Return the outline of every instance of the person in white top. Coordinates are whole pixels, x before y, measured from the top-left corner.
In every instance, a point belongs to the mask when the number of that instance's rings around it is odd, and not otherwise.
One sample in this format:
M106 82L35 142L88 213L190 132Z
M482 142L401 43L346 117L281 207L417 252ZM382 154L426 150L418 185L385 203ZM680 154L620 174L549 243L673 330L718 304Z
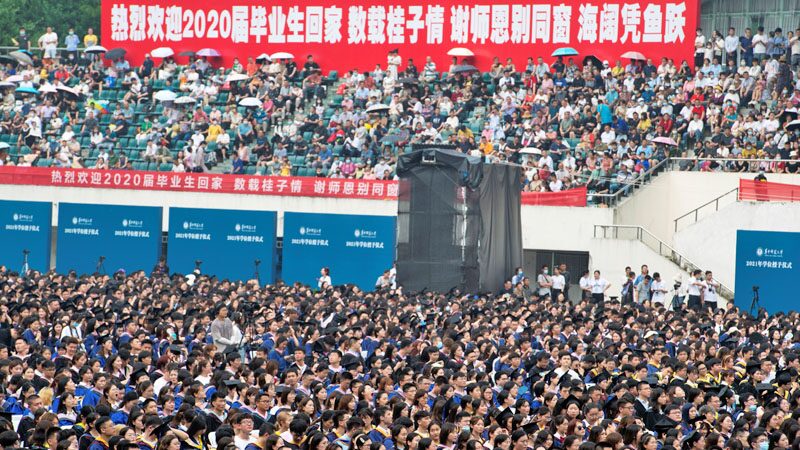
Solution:
M756 35L752 38L753 54L755 61L761 61L767 57L767 48L769 40L768 36L765 35L763 26L760 26Z
M698 269L693 271L690 282L688 286L688 303L687 305L689 309L693 309L699 312L702 306L701 303L701 295L705 288L705 284L703 280L702 271Z
M698 28L696 33L695 44L695 67L700 67L703 65L703 61L705 57L706 38L703 34L702 28Z
M590 283L592 299L594 303L602 303L604 300L606 291L610 288L611 284L605 279L601 278L601 274L599 270L594 270L594 276Z
M320 276L318 279L318 288L322 290L332 285L330 274L330 269L327 267L323 267L320 271Z
M583 274L579 281L579 286L581 289L582 295L581 300L585 300L591 297L591 281L592 279L588 270L586 270Z
M566 282L564 275L562 275L560 270L558 267L554 267L554 272L551 278L552 288L551 286L552 295L552 299L558 300L560 295L564 293Z
M713 279L713 273L710 271L705 271L705 283L703 295L704 308L711 309L712 312L725 307L721 303L723 299L718 296L719 284L716 280Z
M660 273L656 272L653 275L653 280L651 286L652 295L651 300L654 305L657 304L666 305L666 295L668 291L665 284L661 279Z
M51 27L46 27L46 33L41 36L38 41L39 46L44 52L43 56L47 59L55 59L57 55L58 35L53 31Z
M726 55L726 63L731 60L734 61L734 64L737 64L737 58L740 41L739 37L736 35L736 31L734 27L730 27L727 35L724 40L724 44Z

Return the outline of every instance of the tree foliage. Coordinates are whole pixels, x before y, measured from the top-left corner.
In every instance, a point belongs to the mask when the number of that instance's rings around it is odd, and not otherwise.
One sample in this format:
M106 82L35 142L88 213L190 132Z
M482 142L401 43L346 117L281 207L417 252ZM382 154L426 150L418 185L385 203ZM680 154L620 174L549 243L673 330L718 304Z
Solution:
M70 26L74 28L76 33L82 40L87 28L93 28L95 33L102 39L100 32L100 0L0 0L0 46L13 46L12 38L18 35L19 26L25 27L31 40L32 48L36 46L36 41L44 33L47 26L51 26L59 37L59 47L64 47L64 38Z

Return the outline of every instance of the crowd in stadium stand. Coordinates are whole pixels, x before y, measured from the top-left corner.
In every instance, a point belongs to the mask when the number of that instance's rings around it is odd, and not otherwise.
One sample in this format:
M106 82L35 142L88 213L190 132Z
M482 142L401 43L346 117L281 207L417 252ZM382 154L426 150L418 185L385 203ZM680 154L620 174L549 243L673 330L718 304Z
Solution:
M413 61L393 52L370 72L324 70L311 56L270 60L244 54L229 67L216 67L213 58L178 56L148 58L138 67L131 67L123 54L77 52L77 35L65 37L69 50L55 59L52 52L33 55L31 67L6 57L0 121L0 142L7 144L2 163L16 165L240 173L374 179L391 179L397 154L417 143L446 143L490 161L508 161L525 165L524 191L558 191L585 184L594 192L616 191L638 182L645 173L667 157L686 157L674 167L685 170L797 173L800 167L796 118L800 95L800 30L785 36L779 28L766 34L762 28L755 31L697 34L693 70L687 61L618 59L605 62L586 54L567 58L530 57L524 65L495 57L488 71L478 72L470 59L454 59L449 67L438 67L431 61ZM98 42L91 29L83 41L87 46ZM20 49L30 48L31 38L19 38Z
M800 444L797 402L798 353L797 314L751 317L720 296L712 274L696 271L687 281L667 280L643 266L637 274L627 267L623 281L599 272L572 275L566 265L543 267L534 278L518 270L498 292L474 294L458 292L404 292L396 283L393 269L377 278L373 292L335 283L336 272L321 278L317 286L231 282L200 273L173 274L162 260L149 275L144 272L85 275L29 272L26 277L0 266L0 405L0 445L4 448L65 449L374 450L620 450L789 449Z

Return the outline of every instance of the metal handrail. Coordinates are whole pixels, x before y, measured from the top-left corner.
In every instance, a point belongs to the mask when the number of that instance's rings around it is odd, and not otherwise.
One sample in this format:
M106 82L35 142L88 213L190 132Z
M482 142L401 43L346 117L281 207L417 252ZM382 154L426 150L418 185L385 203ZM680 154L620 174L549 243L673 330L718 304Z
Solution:
M629 183L625 183L626 185L634 188L643 186L647 184L647 180L645 180L661 168L664 167L668 164L669 158L666 158L660 161L647 171L637 177ZM624 195L625 189L622 188L613 193L587 193L587 197L598 197L611 199L606 203L609 206L617 203L620 197Z
M738 194L739 188L737 187L703 204L679 217L674 220L674 231L677 232L678 230L679 221L685 218L693 215L695 220L691 223L696 223L699 219L699 211L712 204L714 204L714 212L719 211L719 203L721 199L726 197L733 193L737 193L736 197L738 201Z
M673 248L673 247L657 238L653 233L641 226L635 225L602 225L594 224L593 234L594 238L603 238L620 239L619 230L635 230L635 239L641 242L652 250L657 252L661 256L668 258L682 269L690 273L695 270L700 270L699 266L688 259ZM720 282L719 291L720 295L727 299L732 299L735 292ZM644 237L647 236L657 243L657 246ZM598 236L598 229L603 231L601 236ZM625 239L624 234L622 239Z

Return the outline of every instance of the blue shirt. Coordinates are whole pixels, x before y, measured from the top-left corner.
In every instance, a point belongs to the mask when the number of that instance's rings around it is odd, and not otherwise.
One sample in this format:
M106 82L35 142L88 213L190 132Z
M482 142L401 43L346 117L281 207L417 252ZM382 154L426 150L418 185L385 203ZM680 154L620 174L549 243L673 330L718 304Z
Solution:
M76 34L72 33L73 34L68 34L65 39L65 42L67 51L77 51L78 46L80 42L80 39Z
M608 124L612 123L612 112L608 105L602 103L597 106L597 110L600 116L601 122L603 124Z
M243 161L239 158L237 158L233 160L232 165L232 173L236 174L240 174L244 173L244 165Z

